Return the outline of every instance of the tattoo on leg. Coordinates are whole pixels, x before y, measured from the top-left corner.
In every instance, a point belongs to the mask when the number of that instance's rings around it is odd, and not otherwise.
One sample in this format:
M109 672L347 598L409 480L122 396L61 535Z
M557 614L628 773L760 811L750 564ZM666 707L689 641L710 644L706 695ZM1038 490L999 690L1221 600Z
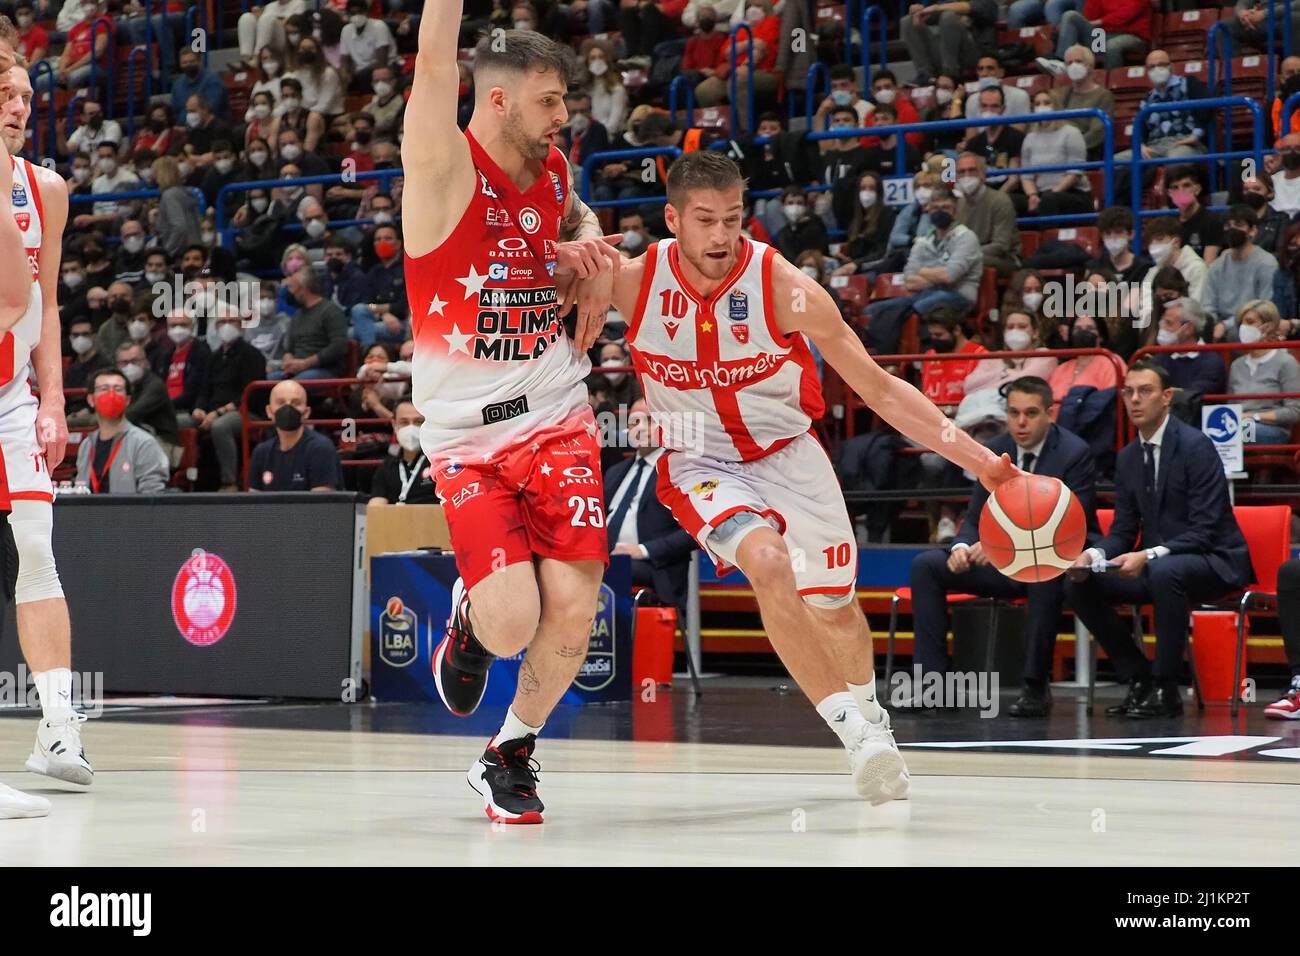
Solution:
M586 649L580 646L561 646L556 652L561 658L570 659L580 657L585 655Z
M527 696L537 692L540 687L540 682L531 663L526 660L522 663L520 671L519 686L519 692L523 695Z

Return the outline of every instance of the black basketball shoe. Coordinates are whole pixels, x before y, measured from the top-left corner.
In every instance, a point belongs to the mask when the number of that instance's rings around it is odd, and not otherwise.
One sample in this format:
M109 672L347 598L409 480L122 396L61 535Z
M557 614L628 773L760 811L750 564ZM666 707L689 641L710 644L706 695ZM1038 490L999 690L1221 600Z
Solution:
M490 666L494 658L474 637L468 611L468 594L461 578L457 578L452 591L452 614L448 621L445 636L434 655L433 668L437 690L444 703L452 713L458 716L469 716L477 709L485 693Z
M489 744L483 755L469 770L467 779L471 787L483 797L486 815L493 821L508 824L541 824L544 807L537 795L536 789L540 767L532 757L536 743L536 735L528 734L521 738Z

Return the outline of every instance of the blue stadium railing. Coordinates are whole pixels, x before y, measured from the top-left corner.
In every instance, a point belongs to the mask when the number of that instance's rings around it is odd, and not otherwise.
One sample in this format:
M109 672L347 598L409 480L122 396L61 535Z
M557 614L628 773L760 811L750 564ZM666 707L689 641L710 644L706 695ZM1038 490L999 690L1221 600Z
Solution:
M216 230L219 244L225 247L239 228L229 225L226 210L229 205L226 200L229 195L256 189L272 190L284 187L316 185L337 185L352 186L363 180L379 179L387 182L394 178L403 176L403 169L386 169L366 172L349 173L347 181L341 173L286 179L276 179L229 183L218 191L215 203L214 226ZM371 219L355 219L349 220L329 221L329 226L343 226L373 223ZM296 222L290 222L281 229L286 232L302 232L302 226Z

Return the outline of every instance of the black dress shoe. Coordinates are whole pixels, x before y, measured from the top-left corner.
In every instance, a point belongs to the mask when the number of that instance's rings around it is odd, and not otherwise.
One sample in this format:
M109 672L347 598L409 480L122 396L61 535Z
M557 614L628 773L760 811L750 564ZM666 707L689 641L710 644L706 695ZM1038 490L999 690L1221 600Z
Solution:
M1050 689L1046 686L1036 687L1027 684L1022 691L1021 696L1008 708L1008 713L1011 717L1026 718L1041 718L1049 715L1052 704Z
M1135 719L1144 719L1166 717L1181 717L1184 712L1184 704L1177 684L1161 684L1152 688L1147 696L1128 710L1124 716Z
M1121 716L1125 715L1144 700L1152 690L1153 682L1150 678L1135 678L1131 683L1127 694L1123 702L1105 709L1105 715L1110 716Z

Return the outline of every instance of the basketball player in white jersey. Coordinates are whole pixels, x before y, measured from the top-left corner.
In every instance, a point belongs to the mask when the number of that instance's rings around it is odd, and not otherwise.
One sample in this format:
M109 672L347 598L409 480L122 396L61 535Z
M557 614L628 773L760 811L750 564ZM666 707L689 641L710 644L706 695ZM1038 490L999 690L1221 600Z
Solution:
M766 633L791 674L845 746L857 791L874 804L908 796L907 769L894 741L888 715L876 701L872 635L856 599L856 540L832 465L810 427L823 411L821 387L808 346L810 341L853 390L897 430L972 472L990 489L1018 473L1006 455L1000 458L959 430L920 391L876 365L820 285L767 246L741 236L744 183L737 165L718 152L702 151L680 157L669 170L666 224L676 238L652 245L644 256L592 284L612 286L614 305L631 320L626 336L660 442L669 450L659 461L658 494L723 572L738 566L752 584Z
M596 428L583 381L591 366L586 354L602 328L609 295L579 294L576 333L568 336L560 322L576 278L611 271L622 257L602 240L597 219L573 193L569 163L554 145L567 118L564 102L571 56L563 47L531 31L496 31L475 49L475 110L466 132L457 128L457 45L463 2L443 0L425 5L403 146L405 267L414 335L413 398L425 418L420 435L447 518L458 571L447 635L433 656L437 692L454 714L469 715L482 701L492 658L525 652L513 702L499 731L467 774L490 819L507 823L542 823L533 752L542 726L577 674L586 651L608 549Z
M13 94L0 108L0 135L11 158L10 186L1 193L13 208L5 217L21 230L25 249L23 267L30 283L29 306L19 322L0 335L0 508L7 510L18 553L18 573L14 596L20 644L35 680L43 712L27 769L70 783L89 785L94 774L82 750L79 725L86 717L73 710L69 616L52 553L52 487L49 472L61 462L66 446L59 317L56 286L60 269L61 244L68 211L67 184L55 171L17 157L24 145L33 92L26 69L21 64L8 71ZM39 402L30 385L33 377L40 390Z

